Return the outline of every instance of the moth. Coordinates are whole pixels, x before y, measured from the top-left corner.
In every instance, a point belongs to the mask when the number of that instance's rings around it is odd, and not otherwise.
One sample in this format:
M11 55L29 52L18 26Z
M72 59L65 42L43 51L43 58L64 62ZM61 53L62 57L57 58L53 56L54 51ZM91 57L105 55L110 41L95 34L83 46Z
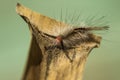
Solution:
M93 35L93 31L102 30L108 30L109 27L107 26L98 27L96 26L76 26L64 23L43 15L37 13L25 7L18 3L16 9L17 13L23 18L28 25L31 33L32 34L32 38L30 48L27 65L26 68L25 72L23 76L23 80L79 80L77 79L81 80L82 78L82 74L85 62L88 55L92 49L99 46L101 39L101 37L94 34Z

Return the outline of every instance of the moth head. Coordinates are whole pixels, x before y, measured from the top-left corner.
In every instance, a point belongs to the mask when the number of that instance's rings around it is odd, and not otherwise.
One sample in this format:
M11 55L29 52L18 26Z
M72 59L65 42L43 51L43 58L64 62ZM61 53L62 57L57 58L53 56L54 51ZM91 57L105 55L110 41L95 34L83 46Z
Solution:
M33 25L32 30L33 34L36 38L37 39L39 44L43 44L45 48L49 49L56 48L62 49L65 50L77 48L81 46L83 44L90 44L90 46L92 45L94 47L98 47L100 43L101 39L101 36L94 35L92 32L94 30L104 30L108 29L107 25L106 27L77 27L77 28L73 26L74 27L69 29L69 31L67 27L65 31L64 29L59 35L55 36L51 34L46 33L38 30L36 26L35 28Z

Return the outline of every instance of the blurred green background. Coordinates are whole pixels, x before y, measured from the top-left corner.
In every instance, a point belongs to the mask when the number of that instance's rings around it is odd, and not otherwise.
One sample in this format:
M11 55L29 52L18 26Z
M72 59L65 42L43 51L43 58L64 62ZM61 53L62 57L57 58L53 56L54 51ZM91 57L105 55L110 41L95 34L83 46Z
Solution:
M100 34L101 36L102 34L103 38L100 48L97 48L93 50L89 56L85 67L84 76L83 80L120 80L120 31L120 0L0 0L0 80L20 80L26 63L28 49L29 49L30 38L30 34L26 23L16 14L15 10L15 6L17 2L19 2L35 11L36 11L48 16L60 16L58 15L61 10L61 9L65 10L68 9L68 12L76 10L77 11L85 16L96 15L102 16L106 15L106 20L110 26L110 30ZM67 13L65 11L62 13Z

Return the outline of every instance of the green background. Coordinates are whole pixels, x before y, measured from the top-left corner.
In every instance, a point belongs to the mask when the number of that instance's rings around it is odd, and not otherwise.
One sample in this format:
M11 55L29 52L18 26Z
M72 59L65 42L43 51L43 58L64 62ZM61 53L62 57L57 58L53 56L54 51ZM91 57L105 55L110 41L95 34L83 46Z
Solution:
M99 34L103 36L103 39L100 48L97 48L93 50L89 56L85 67L84 76L84 80L120 80L120 31L120 0L0 0L0 80L20 80L26 63L28 49L29 49L30 38L30 34L26 23L16 14L15 10L15 6L17 2L19 2L32 9L33 10L41 13L48 16L55 16L59 17L59 13L63 8L63 14L64 14L67 8L68 12L70 11L78 11L78 13L80 13L84 15L84 17L82 15L83 19L85 16L95 16L93 15L102 16L106 16L105 20L107 21L110 26L110 30L101 33Z

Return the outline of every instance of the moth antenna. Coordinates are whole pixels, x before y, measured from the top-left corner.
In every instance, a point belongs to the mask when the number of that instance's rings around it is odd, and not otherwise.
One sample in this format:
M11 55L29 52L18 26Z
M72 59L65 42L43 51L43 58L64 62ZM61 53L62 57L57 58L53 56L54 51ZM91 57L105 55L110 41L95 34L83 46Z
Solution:
M78 30L76 31L83 30L87 31L100 30L108 30L109 26L105 26L101 27L84 27L76 28L74 29L75 31Z
M108 30L109 26L104 26L102 27L88 27L87 30Z

